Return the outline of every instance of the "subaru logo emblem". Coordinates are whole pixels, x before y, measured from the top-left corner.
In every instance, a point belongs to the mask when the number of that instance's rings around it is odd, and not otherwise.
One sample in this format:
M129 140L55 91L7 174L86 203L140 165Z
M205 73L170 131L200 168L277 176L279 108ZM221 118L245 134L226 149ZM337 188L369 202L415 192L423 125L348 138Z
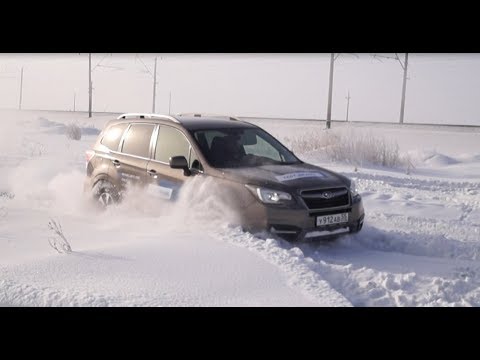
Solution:
M329 199L333 197L333 194L330 192L324 192L323 194L322 192L322 197L326 199Z

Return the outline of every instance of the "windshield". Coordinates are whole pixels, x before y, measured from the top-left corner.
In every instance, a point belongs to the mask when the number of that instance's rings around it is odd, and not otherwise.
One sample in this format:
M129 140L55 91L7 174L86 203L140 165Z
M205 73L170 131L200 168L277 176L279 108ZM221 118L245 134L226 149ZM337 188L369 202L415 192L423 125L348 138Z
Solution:
M219 129L199 130L192 132L208 162L214 167L220 168L251 167L265 165L283 165L301 163L296 157L276 139L261 129L255 128L230 128L226 129Z

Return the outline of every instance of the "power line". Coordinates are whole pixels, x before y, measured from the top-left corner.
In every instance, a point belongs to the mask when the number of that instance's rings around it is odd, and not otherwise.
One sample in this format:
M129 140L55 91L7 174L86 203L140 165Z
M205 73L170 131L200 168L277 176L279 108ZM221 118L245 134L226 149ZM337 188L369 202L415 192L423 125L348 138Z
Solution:
M380 59L383 58L388 59L399 60L398 55L396 54L395 53L395 57L385 56L376 54L372 54L373 58L381 62L384 62Z
M91 71L94 71L99 65L100 67L101 62L109 55L107 53L93 68Z
M104 65L97 65L97 67L106 68L108 68L116 70L126 70L123 68L118 66Z
M152 77L154 76L147 66L143 61L138 55L137 53L136 58L137 59L142 63L146 70Z

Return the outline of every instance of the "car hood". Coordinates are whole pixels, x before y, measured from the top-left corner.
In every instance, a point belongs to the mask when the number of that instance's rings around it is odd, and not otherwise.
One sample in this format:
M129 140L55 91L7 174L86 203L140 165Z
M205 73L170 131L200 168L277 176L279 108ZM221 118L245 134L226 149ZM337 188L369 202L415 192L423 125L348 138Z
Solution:
M254 167L227 169L222 169L224 178L229 180L246 184L269 187L280 190L284 189L290 191L310 188L323 187L349 186L350 180L344 176L323 168L309 164L303 163L291 165L266 165Z

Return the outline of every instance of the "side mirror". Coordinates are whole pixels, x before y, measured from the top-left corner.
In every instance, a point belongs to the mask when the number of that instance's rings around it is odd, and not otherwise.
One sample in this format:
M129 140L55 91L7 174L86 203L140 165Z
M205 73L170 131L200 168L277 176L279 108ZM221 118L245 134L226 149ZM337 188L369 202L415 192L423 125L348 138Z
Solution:
M184 171L184 176L190 176L191 172L188 166L188 162L184 156L174 156L169 159L169 163L171 168L174 169L183 169Z

